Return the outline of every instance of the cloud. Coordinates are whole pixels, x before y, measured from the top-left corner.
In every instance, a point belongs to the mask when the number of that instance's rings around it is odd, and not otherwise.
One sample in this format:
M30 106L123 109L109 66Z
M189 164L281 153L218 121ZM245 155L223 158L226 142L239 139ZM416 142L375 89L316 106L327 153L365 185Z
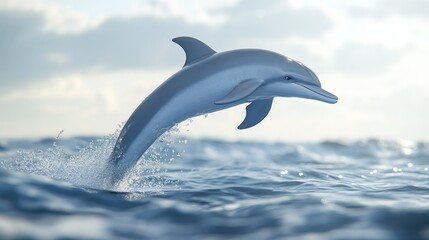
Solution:
M41 29L43 20L41 15L35 14L29 14L22 12L0 11L0 30L2 37L0 40L0 52L4 55L0 59L0 78L2 90L8 81L17 84L28 80L31 76L35 76L55 70L55 66L45 59L45 54L50 51L50 34L42 34Z
M29 81L35 81L56 74L63 74L95 68L121 69L134 68L158 68L170 66L181 61L181 56L173 51L173 45L169 39L184 32L192 32L187 29L201 32L205 29L198 30L199 26L190 26L180 19L157 19L150 17L138 17L127 19L112 19L105 22L97 28L77 34L59 34L43 31L43 16L36 13L9 11L0 11L0 31L2 35L0 50L4 56L0 59L0 86L3 91L14 85L19 87ZM166 41L159 42L160 38Z
M287 1L261 1L254 0L250 1L242 1L234 6L223 10L227 13L228 21L223 25L221 30L222 36L234 36L239 39L256 38L268 39L279 38L290 36L317 37L329 30L332 24L326 15L318 9L310 7L295 8Z
M383 18L389 15L398 15L407 17L420 18L426 19L429 18L429 1L425 0L410 0L406 1L398 0L380 0L369 6L354 6L350 8L350 11L357 16L369 16L379 18Z
M379 7L380 9L384 9L383 8L392 13L395 13L406 16L413 16L425 18L429 18L429 2L426 0L410 0L406 1L396 0L385 0L383 1L382 1Z
M242 1L223 10L227 19L221 24L207 24L207 14L202 15L205 20L193 22L186 18L184 12L173 8L168 11L177 12L174 16L135 15L124 17L115 17L106 19L80 31L50 31L46 30L53 18L45 17L50 14L42 12L47 7L17 9L12 7L6 8L0 8L0 32L2 36L0 47L3 56L0 61L0 91L7 91L18 86L22 86L29 81L34 81L58 74L64 74L91 69L158 69L181 65L184 57L180 49L169 40L174 37L184 35L195 36L220 49L231 47L236 43L245 41L249 39L266 39L281 38L289 36L315 37L324 33L329 29L330 23L327 17L317 10L309 7L294 9L287 2L279 1L264 3L262 9L260 1ZM213 9L210 15L221 16Z
M335 67L336 70L346 73L353 74L365 75L380 74L386 71L387 68L399 59L400 53L393 50L389 50L381 45L352 43L348 43L337 49L332 60L331 67Z
M109 71L87 72L68 74L49 78L45 81L30 83L24 87L12 90L0 96L0 111L3 115L0 119L0 131L3 136L21 136L54 134L64 128L68 134L78 134L91 133L102 134L109 132L126 119L139 103L164 80L171 74L171 70L153 71L122 70L113 72Z
M95 27L102 22L103 19L99 17L90 17L84 14L58 7L58 6L48 4L40 0L34 0L30 1L22 0L2 0L0 3L0 10L4 11L36 14L43 19L42 26L42 30L48 32L52 32L60 34L74 33L78 33Z

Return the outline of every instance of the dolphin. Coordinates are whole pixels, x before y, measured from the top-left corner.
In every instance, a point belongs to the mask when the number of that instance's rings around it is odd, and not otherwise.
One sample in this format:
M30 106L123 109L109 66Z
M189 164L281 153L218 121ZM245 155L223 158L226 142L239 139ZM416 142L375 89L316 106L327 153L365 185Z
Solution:
M145 152L155 141L161 135L176 124L189 118L221 110L245 103L250 103L246 108L246 117L237 129L246 129L254 126L263 120L270 111L274 97L295 97L316 100L332 104L336 103L338 98L334 95L321 88L321 84L316 74L302 63L274 52L260 49L241 49L222 52L217 52L199 40L189 37L178 37L171 40L183 48L186 55L186 60L182 69L170 77L149 95L137 108L132 114L123 127L108 161L112 170L111 176L113 187L117 185Z

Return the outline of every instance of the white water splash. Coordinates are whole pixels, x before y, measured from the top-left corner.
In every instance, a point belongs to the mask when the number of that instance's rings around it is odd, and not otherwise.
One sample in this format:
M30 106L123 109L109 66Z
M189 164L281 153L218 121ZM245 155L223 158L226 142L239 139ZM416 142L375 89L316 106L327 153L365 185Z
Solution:
M57 136L50 147L42 150L20 150L18 153L7 165L3 164L2 168L7 168L12 170L34 174L47 176L54 179L70 183L81 187L97 189L107 189L105 182L101 177L121 129L123 125L119 125L118 129L112 134L92 141L86 146L80 149L75 153L76 146L65 146L61 145L60 136L63 132L62 130ZM145 153L135 166L121 183L118 191L148 193L162 193L164 186L177 187L178 180L166 178L166 174L167 170L166 166L176 159L181 158L181 153L176 150L174 146L177 144L186 144L187 141L180 140L176 137L179 132L179 125L176 125L161 136L158 139ZM187 120L181 126L188 128L192 120Z
M176 123L176 125L159 137L151 147L145 152L136 165L123 180L120 184L118 190L128 192L149 192L162 193L162 190L165 186L170 185L177 186L178 180L169 179L164 175L167 171L165 165L170 163L181 156L179 152L175 149L174 145L182 143L176 137L179 132L179 127Z

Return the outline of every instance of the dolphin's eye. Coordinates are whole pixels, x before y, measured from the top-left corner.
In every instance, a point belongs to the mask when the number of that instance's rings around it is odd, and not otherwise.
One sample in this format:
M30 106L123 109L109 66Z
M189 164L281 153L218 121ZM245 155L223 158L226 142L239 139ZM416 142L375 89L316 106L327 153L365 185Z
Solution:
M284 76L284 79L288 81L291 81L292 79L292 77L288 76Z

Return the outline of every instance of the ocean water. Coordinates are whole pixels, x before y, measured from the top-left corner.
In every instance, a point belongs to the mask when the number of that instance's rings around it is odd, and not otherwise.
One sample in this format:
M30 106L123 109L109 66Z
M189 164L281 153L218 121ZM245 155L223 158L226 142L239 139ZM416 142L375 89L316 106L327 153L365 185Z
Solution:
M300 143L286 142L270 143L251 141L235 142L211 139L194 139L181 136L173 132L163 136L143 157L115 191L109 190L104 179L100 178L118 133L104 137L86 137L31 139L0 139L0 239L429 239L429 143L379 139L337 140Z

